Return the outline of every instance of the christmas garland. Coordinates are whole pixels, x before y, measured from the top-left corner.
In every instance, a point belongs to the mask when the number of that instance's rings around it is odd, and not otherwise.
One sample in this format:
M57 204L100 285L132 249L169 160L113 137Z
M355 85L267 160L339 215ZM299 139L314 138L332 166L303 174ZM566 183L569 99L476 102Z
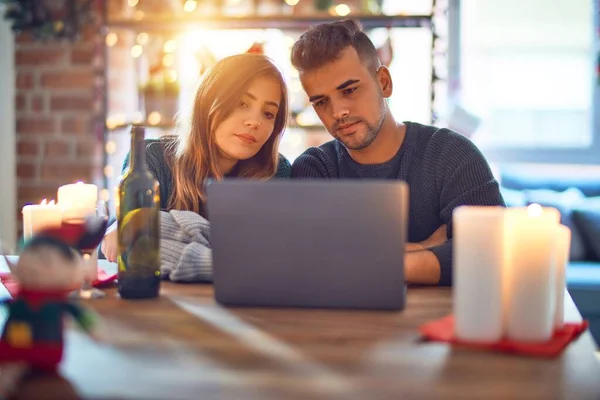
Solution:
M61 1L51 0L0 0L0 4L5 4L4 19L12 21L12 30L18 34L24 32L31 32L36 39L63 39L76 40L80 32L80 28L83 24L92 22L94 18L91 5L93 0L65 0Z

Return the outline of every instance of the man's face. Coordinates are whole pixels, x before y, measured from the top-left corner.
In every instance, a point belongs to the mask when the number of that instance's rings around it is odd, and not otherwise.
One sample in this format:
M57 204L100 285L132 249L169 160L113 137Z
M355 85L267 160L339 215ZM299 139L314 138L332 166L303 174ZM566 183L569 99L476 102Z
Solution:
M383 123L386 109L385 98L391 96L391 81L388 89L384 89L382 69L374 76L361 61L355 49L350 46L342 51L338 59L319 68L301 73L300 78L304 89L321 121L332 136L344 144L346 148L353 150L361 150L369 146L376 138Z

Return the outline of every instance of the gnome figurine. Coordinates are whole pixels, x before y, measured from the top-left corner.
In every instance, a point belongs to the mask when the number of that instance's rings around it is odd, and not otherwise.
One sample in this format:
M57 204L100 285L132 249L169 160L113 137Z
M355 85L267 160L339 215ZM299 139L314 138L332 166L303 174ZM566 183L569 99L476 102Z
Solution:
M9 391L24 374L31 371L56 372L63 355L63 319L66 314L70 314L87 333L94 338L95 318L92 313L68 299L69 294L81 286L84 272L83 258L77 249L87 249L96 247L102 239L106 226L106 222L89 220L89 223L45 230L38 233L25 244L16 265L6 260L14 277L19 283L19 293L12 299L0 304L8 309L8 315L0 339L0 393Z

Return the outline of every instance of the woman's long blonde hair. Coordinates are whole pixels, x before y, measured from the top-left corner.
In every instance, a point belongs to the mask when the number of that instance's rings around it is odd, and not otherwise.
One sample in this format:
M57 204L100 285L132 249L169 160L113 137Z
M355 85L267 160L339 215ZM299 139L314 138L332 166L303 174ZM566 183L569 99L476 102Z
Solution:
M187 210L204 214L203 206L206 200L204 187L208 178L220 180L223 176L217 165L219 154L214 135L217 126L229 116L239 104L240 99L255 78L266 76L276 78L281 86L281 95L279 109L276 115L272 134L256 155L246 160L240 160L235 167L235 176L257 179L267 179L275 175L278 164L278 146L286 124L288 109L287 89L282 74L268 57L256 54L239 54L222 59L206 72L199 84L189 118L184 115L178 117L178 136L168 145L167 152L171 154L171 165L173 176L173 188L168 205L170 209Z

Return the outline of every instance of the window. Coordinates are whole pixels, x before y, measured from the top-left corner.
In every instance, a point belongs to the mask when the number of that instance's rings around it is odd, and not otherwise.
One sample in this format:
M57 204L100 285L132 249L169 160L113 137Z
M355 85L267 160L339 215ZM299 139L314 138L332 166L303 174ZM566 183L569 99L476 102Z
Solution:
M472 139L492 161L558 162L577 162L600 163L600 120L597 78L595 72L595 17L594 1L546 0L529 0L525 2L514 0L462 0L460 7L460 90L453 93L461 107L481 118L481 124Z

